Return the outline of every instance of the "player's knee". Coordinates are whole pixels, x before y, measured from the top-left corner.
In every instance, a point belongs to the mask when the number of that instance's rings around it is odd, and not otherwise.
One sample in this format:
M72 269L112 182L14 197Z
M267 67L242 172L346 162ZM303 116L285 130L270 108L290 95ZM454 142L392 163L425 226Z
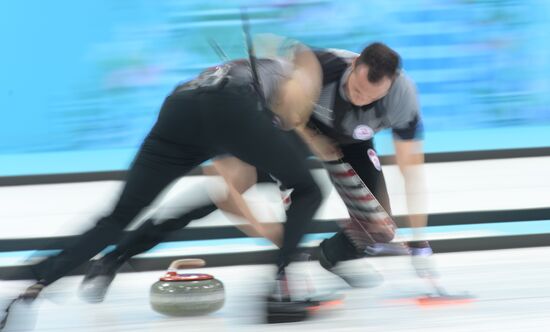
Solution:
M108 216L102 218L97 221L96 226L92 228L93 232L97 234L101 234L102 239L108 242L116 242L123 236L125 227L114 218L112 216Z
M115 242L123 236L125 229L129 222L126 221L125 218L121 218L115 214L111 214L111 215L103 217L96 222L95 228L111 241Z
M309 178L304 179L292 187L294 189L292 194L294 198L299 195L307 196L311 201L318 205L320 205L323 198L322 192L318 184L312 179L311 175Z

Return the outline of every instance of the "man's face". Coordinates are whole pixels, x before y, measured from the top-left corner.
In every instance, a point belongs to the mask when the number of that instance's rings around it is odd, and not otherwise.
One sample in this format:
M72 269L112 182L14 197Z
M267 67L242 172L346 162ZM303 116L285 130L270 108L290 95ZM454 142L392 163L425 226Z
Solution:
M354 67L348 78L345 90L348 98L351 103L357 106L362 106L367 105L385 96L391 87L392 81L389 77L384 77L381 81L374 83L369 82L367 78L369 70L368 66L363 64L357 64L354 62Z

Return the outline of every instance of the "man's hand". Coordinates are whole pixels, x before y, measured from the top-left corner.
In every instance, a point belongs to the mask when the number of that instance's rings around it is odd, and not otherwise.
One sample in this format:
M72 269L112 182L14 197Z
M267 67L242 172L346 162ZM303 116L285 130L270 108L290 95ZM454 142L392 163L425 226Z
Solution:
M323 161L332 161L340 159L343 155L340 149L335 142L331 139L315 131L304 126L298 128L296 128L296 131L311 150L317 157Z
M332 161L337 160L342 158L343 156L341 151L334 141L327 137L318 133L317 135L313 137L311 143L314 147L314 152L321 160L326 161Z

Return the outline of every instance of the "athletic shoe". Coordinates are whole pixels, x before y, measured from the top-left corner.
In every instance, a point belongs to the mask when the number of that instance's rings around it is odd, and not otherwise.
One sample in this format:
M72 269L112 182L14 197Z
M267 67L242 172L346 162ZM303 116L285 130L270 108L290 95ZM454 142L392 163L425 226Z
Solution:
M325 253L324 244L324 240L319 247L319 264L328 271L336 275L346 282L350 287L357 288L371 288L380 285L384 279L382 275L368 263L363 259L359 262L356 260L344 261L333 264L329 261Z
M103 301L111 283L114 279L118 270L122 264L113 259L109 259L106 257L101 258L101 259L93 261L89 267L87 272L79 288L79 295L82 300L91 303L98 303Z
M32 301L36 299L40 294L45 287L43 283L37 282L26 289L19 297L21 299L28 301Z

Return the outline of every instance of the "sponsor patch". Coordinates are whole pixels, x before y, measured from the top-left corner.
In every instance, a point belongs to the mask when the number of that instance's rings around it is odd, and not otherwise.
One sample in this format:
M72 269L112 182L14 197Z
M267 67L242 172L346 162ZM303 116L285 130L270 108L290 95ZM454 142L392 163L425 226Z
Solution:
M354 129L353 134L353 138L360 140L368 140L372 138L374 134L374 133L373 129L368 126L364 125L359 125Z
M381 171L381 164L376 152L372 149L369 149L367 152L368 156L375 168L379 171Z

